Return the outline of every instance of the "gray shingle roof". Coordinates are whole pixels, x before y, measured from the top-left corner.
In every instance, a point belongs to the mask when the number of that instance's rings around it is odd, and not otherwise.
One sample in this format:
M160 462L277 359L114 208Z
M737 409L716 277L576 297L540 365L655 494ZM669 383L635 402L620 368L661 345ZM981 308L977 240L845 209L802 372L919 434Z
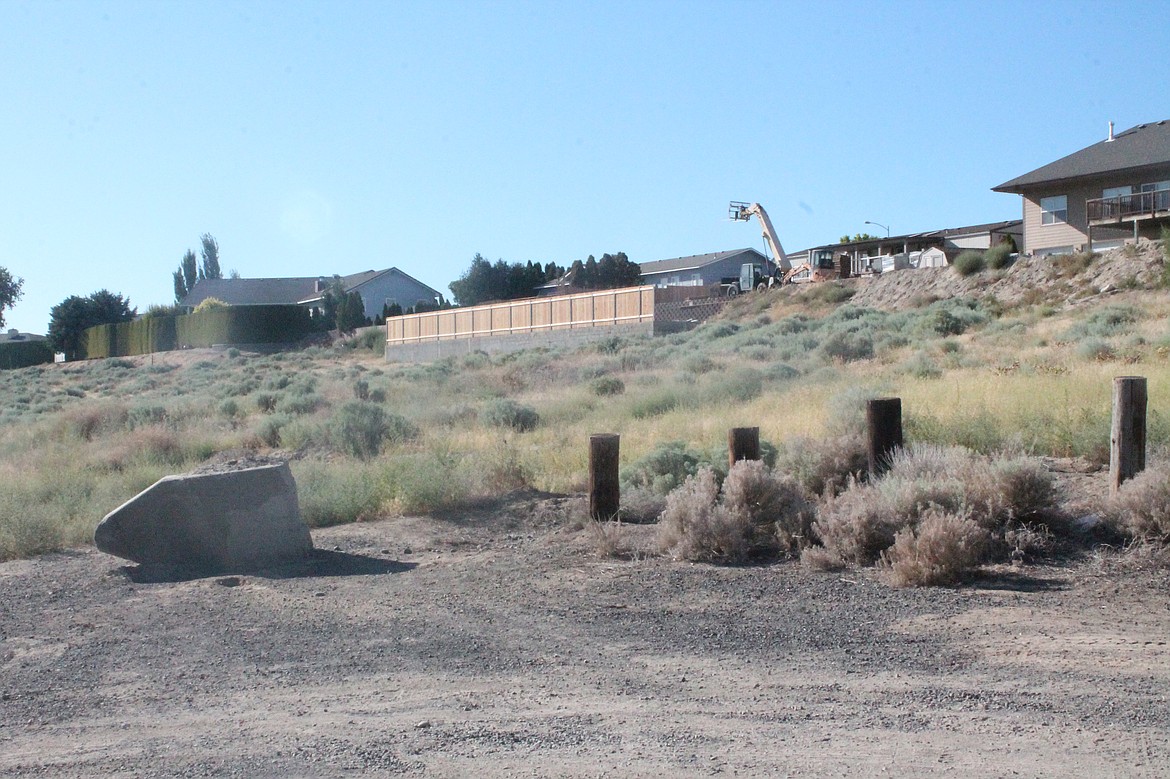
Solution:
M318 280L324 280L325 286L333 282L333 276L311 277L253 279L205 279L197 282L195 286L181 302L180 306L194 308L207 298L215 298L229 305L284 305L309 303L321 299L322 295L318 288ZM429 290L430 288L396 268L391 268L380 271L371 270L340 277L344 287L349 292L385 274L396 273ZM438 296L438 291L430 290L434 295Z
M198 281L181 303L185 307L195 307L205 299L214 298L230 305L271 305L294 304L301 300L314 295L318 277L305 277L303 278L233 279L206 279Z
M992 190L1018 194L1043 184L1153 166L1170 164L1170 119L1153 123L1140 125L1115 135L1113 141L1104 140L997 186Z
M734 256L746 253L756 255L760 260L764 259L762 254L751 248L734 250L638 263L643 275L659 273L698 269ZM756 261L754 257L749 261Z

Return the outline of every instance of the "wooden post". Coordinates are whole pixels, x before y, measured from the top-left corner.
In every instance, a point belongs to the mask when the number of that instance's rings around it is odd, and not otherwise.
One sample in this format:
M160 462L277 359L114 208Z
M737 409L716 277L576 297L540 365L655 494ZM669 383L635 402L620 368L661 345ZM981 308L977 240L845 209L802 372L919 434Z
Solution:
M744 427L742 428L731 428L728 432L729 466L733 466L738 460L760 460L759 427Z
M1146 437L1147 383L1145 377L1132 377L1114 377L1111 433L1110 492L1115 495L1124 481L1145 469Z
M619 446L620 436L616 434L595 434L590 436L590 486L589 509L591 518L602 521L614 519L617 515L620 507L619 457Z
M900 397L868 400L866 410L868 464L870 475L874 477L879 476L889 469L891 459L895 451L903 445L901 402Z

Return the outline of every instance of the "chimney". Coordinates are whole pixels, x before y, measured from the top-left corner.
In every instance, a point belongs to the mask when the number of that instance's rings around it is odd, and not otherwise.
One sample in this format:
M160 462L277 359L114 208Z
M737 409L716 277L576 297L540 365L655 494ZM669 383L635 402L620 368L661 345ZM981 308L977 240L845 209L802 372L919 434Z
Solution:
M1108 126L1108 137L1106 142L1113 142L1115 138L1114 133L1114 122L1109 121Z

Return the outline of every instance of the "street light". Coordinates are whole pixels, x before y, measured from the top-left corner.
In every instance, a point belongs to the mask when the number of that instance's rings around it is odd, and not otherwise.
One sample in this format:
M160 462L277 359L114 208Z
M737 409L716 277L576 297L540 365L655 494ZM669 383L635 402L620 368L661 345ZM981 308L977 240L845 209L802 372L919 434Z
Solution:
M887 233L887 238L889 238L890 231L889 227L879 223L867 220L863 223L881 227L885 229Z

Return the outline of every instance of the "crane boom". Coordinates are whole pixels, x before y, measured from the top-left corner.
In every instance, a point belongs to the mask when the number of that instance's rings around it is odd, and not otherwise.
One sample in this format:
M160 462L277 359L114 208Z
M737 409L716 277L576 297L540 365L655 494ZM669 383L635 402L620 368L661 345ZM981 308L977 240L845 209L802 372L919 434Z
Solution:
M751 203L732 201L730 205L729 213L732 219L737 220L748 221L752 215L755 215L760 223L763 237L769 246L774 256L774 260L780 270L784 272L789 272L793 268L782 246L774 228L764 208L758 203Z

